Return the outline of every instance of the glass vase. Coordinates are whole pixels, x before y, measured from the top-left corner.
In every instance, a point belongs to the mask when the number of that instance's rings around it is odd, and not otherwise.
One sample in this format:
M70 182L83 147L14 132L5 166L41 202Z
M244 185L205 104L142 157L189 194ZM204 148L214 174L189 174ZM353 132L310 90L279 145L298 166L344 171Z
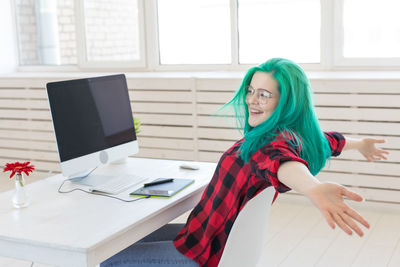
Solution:
M29 197L26 191L25 180L23 174L19 174L17 173L15 177L15 188L12 200L13 202L14 207L18 208L22 208L28 206L29 204Z

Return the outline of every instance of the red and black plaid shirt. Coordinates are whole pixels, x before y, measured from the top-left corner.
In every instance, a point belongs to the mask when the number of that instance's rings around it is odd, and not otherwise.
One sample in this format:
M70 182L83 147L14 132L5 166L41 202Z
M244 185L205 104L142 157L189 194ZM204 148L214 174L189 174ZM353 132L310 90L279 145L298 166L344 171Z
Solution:
M201 266L217 266L219 262L231 228L239 212L247 202L264 189L272 185L276 188L275 200L278 192L281 193L291 190L277 179L277 172L280 164L286 161L298 161L308 166L307 162L300 158L300 151L280 135L275 141L267 144L251 156L249 163L245 163L237 154L243 139L236 143L222 155L211 181L204 192L200 201L192 211L186 224L174 240L174 244L178 251L197 262ZM340 155L346 140L341 134L334 132L324 133L331 147L332 156Z

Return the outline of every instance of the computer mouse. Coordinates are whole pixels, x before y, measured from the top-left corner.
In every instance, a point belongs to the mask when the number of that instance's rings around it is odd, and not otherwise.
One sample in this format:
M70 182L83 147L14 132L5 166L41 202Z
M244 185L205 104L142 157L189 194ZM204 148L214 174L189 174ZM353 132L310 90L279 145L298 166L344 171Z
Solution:
M194 170L198 170L200 168L199 165L198 165L194 163L184 162L186 163L182 163L180 166L181 169Z

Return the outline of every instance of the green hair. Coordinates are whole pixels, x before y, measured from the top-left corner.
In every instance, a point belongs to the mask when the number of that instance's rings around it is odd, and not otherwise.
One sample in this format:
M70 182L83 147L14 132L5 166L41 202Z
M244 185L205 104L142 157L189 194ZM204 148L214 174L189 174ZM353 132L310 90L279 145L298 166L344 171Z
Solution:
M308 78L300 66L290 60L279 58L273 58L258 66L249 69L242 82L233 99L222 107L233 106L238 125L244 132L244 140L239 150L240 156L245 162L248 162L252 154L268 143L274 140L277 135L282 134L287 141L299 148L301 158L308 162L311 174L315 175L325 166L326 160L330 158L331 150L328 142L320 128L319 123L314 110L312 98L313 94ZM247 92L246 88L250 83L255 72L261 72L270 73L279 84L278 89L280 93L280 99L277 106L269 118L254 128L249 125L248 120L249 115L247 105L245 100Z

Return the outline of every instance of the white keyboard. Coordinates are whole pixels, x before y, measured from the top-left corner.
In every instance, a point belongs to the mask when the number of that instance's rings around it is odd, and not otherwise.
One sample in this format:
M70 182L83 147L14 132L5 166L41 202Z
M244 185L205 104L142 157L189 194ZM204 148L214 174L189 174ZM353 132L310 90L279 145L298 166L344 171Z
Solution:
M92 188L92 191L105 193L114 195L122 192L129 188L134 186L142 182L148 178L144 177L135 175L119 175L121 176L113 177L104 183L97 185Z

